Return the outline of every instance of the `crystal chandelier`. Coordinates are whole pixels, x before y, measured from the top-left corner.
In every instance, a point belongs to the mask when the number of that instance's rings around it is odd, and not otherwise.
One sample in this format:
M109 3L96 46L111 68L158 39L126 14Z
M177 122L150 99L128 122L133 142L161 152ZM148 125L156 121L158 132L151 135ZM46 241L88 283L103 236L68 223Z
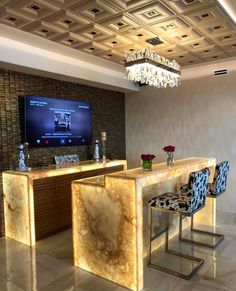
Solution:
M147 49L143 49L145 50L134 52L130 52L126 54L126 60L124 65L126 69L126 76L129 80L143 84L148 84L146 85L154 86L159 88L163 87L165 88L168 86L172 87L180 85L180 66L175 60L171 61L159 55L155 52L151 51Z

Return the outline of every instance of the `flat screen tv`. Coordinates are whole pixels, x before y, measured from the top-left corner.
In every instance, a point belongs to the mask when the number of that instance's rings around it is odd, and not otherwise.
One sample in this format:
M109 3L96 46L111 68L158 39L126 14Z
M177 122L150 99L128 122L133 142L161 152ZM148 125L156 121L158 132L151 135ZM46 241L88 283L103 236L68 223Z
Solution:
M24 141L29 143L29 147L33 148L38 147L72 146L81 145L89 145L92 141L92 111L91 104L83 102L37 96L25 96L23 99L23 113L24 111L23 129Z

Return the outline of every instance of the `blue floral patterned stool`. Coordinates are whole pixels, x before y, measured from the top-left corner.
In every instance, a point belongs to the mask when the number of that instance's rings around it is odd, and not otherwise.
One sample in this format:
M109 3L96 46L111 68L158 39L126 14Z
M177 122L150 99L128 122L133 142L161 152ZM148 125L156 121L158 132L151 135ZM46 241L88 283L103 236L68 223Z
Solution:
M191 217L197 212L205 206L206 197L207 193L208 183L210 172L208 168L206 168L200 171L190 173L188 187L186 192L181 194L171 193L167 193L153 197L149 202L150 210L149 216L150 222L150 235L149 258L149 266L161 271L169 273L185 279L191 279L191 278L201 266L204 262L203 258L199 258L178 252L169 249L168 245L169 237L169 215L167 220L165 229L161 232L153 236L152 235L152 214L153 210L162 211L166 211L168 215L172 212L176 212L182 215ZM165 252L170 254L184 258L194 263L195 265L189 273L187 274L175 271L175 270L152 263L152 241L159 237L162 233L165 233Z
M217 164L215 168L214 178L213 179L213 183L208 183L207 197L212 198L216 198L222 194L226 191L227 180L229 171L229 161L224 161L222 162ZM199 246L207 247L213 249L215 249L218 245L224 238L223 234L195 229L193 225L194 225L194 216L191 217L191 231L194 232L209 236L215 238L215 242L212 244L185 238L182 237L182 218L183 218L180 214L180 226L179 239L182 241L188 242ZM181 187L181 192L183 193L187 192L189 188L188 184L185 185Z

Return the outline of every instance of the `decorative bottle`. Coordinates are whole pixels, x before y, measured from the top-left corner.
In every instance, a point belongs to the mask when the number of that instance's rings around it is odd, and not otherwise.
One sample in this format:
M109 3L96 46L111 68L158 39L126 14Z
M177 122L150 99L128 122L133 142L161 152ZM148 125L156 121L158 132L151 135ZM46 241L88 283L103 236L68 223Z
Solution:
M99 162L100 161L99 148L99 142L96 138L94 145L94 154L93 159L95 162Z

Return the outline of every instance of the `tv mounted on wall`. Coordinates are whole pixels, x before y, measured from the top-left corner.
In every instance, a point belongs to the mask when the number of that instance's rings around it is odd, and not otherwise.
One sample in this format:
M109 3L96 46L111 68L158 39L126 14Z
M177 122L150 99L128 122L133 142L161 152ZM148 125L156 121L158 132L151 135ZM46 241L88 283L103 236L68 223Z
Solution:
M35 148L36 147L47 147L64 146L87 145L91 144L92 140L92 109L90 103L61 99L52 98L37 96L25 96L23 99L23 105L24 117L23 123L24 141L29 143L29 147Z

